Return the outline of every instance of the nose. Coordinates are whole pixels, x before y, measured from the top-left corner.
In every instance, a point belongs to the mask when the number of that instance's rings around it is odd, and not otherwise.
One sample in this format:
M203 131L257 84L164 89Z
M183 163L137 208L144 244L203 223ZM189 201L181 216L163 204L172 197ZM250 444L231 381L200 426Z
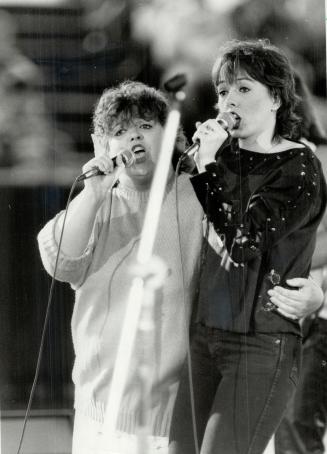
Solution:
M141 130L136 126L131 129L130 138L131 141L139 140L143 139L143 135Z
M237 105L237 96L235 90L233 90L231 89L228 93L225 99L226 105L228 107L233 107Z

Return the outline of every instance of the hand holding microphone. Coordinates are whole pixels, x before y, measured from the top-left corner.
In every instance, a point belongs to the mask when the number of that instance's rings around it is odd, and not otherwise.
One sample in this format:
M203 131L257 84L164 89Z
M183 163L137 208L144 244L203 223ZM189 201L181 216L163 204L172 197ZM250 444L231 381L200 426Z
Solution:
M83 169L83 173L77 177L77 181L82 181L95 176L103 175L107 175L113 172L116 167L128 167L132 165L134 161L135 157L134 153L130 150L126 150L118 155L112 158L110 158L108 149L102 138L94 134L91 134L92 140L93 141L95 158L86 163Z
M107 156L104 155L103 159L97 158L97 157L88 162L83 168L83 173L78 176L78 181L82 181L89 178L96 176L102 175L107 175L113 172L116 167L128 167L132 165L134 161L135 157L132 151L128 150L124 152L111 159Z
M184 155L192 156L196 154L195 159L199 171L203 171L206 164L207 164L215 160L215 156L218 150L228 137L230 131L236 128L238 123L235 117L230 113L224 112L218 115L217 119L210 119L202 123L197 123L198 128L192 138L193 144L185 151Z

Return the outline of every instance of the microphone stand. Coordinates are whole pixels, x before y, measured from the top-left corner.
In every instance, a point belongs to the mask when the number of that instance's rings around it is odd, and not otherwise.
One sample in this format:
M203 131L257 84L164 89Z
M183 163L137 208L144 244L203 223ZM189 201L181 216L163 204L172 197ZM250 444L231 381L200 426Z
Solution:
M163 285L164 279L163 267L159 266L157 270L152 265L155 261L152 257L152 253L170 166L180 119L180 104L186 98L181 89L186 83L185 76L180 75L173 78L165 84L166 90L171 92L173 99L172 107L168 115L163 135L160 151L151 186L136 262L137 273L133 279L127 303L127 307L122 329L113 373L112 382L108 396L104 421L104 437L110 444L110 438L115 432L119 410L126 382L132 352L141 312L144 316L140 326L141 334L145 339L145 345L149 345L153 337L154 326L153 311L155 291ZM138 450L139 454L146 454L147 450L146 443L146 427L148 412L146 401L150 394L149 368L146 364L146 359L143 354L143 358L139 367L142 394L140 399L144 406L141 410L141 435Z

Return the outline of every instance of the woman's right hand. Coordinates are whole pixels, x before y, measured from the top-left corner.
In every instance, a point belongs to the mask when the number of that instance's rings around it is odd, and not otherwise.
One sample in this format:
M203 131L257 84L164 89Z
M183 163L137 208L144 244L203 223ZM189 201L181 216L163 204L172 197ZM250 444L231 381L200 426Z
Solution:
M89 160L82 168L83 173L84 173L93 169L96 168L103 172L103 175L97 175L84 179L85 190L88 192L92 192L95 197L104 198L107 192L114 181L117 177L117 173L113 161L109 157L107 153Z
M215 156L220 146L224 143L228 136L228 134L222 126L218 123L216 119L209 119L203 123L197 122L196 125L197 129L192 138L193 143L198 140L200 143L199 149L194 158L197 165L199 171L201 172L205 170L205 166L211 162L215 161Z
M95 157L88 161L82 168L83 173L91 170L97 168L105 174L93 176L84 180L85 190L90 195L100 201L105 197L108 191L117 177L117 173L113 161L109 156L109 152L101 139L93 134L91 135L94 146L94 151Z

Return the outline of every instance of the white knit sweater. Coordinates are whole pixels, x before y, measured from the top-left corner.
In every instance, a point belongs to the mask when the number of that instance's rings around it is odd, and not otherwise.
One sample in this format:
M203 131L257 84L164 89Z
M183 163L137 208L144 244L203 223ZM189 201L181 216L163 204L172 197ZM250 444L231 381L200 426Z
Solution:
M61 253L56 276L58 280L70 283L75 292L75 303L72 321L72 334L76 358L73 371L73 379L75 386L75 408L99 422L103 421L122 324L132 279L129 268L135 261L149 193L133 191L119 184L99 209L88 245L81 257L69 257ZM168 275L161 290L157 293L155 303L155 330L153 344L150 350L150 374L152 382L151 404L151 435L167 436L171 418L172 408L177 390L180 369L185 358L190 310L197 286L199 259L202 235L201 223L202 210L195 196L187 175L181 175L177 181L178 201L178 212L176 205L175 182L169 184L164 199L154 249L154 255L160 257L168 267ZM119 414L118 429L130 433L135 433L141 405L138 368L143 348L142 341L138 332L135 344L127 382ZM57 245L54 236L54 228L60 213L48 223L37 236L43 265L49 273L53 273L57 250Z

